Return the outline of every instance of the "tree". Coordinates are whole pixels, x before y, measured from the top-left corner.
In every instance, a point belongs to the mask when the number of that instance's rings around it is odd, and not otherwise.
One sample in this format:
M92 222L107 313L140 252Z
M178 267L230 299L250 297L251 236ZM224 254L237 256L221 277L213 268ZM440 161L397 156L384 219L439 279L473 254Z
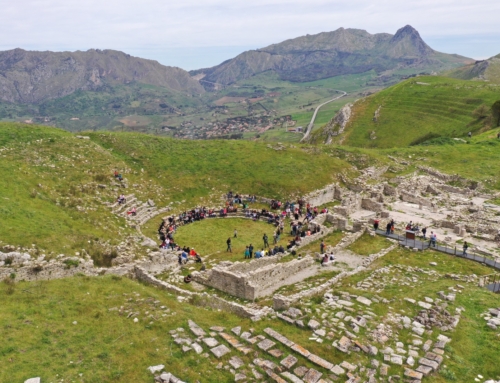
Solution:
M499 100L495 102L492 107L492 114L494 127L496 127L500 126L500 100Z

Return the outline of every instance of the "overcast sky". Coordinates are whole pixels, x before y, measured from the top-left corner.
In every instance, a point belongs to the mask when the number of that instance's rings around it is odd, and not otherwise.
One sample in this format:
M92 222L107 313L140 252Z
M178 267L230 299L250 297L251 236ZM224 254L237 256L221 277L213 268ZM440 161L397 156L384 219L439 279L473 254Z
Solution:
M27 0L2 0L0 15L0 50L19 48L30 50L74 51L93 48L121 50L132 55L156 60L163 64L189 69L213 66L242 52L303 35L336 30L340 27L364 29L371 33L385 32L393 34L408 23L418 30L425 41L434 49L448 53L456 53L478 59L487 58L500 53L500 0L494 0L402 0L369 1L365 0L207 0L200 1L188 0Z

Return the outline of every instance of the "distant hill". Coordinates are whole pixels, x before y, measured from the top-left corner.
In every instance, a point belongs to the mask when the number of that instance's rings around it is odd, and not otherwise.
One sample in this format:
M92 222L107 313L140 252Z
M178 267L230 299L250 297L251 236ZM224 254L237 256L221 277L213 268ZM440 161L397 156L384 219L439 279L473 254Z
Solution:
M496 127L491 118L492 107L500 98L498 85L438 76L421 76L409 79L356 102L348 113L349 118L344 131L338 135L334 132L340 128L335 118L323 128L314 134L312 141L317 142L329 141L349 146L373 148L387 148L411 146L449 138L466 138L469 131L474 136L480 132Z
M111 50L94 50L71 52L41 52L16 49L0 52L0 100L13 103L34 104L69 95L79 90L87 91L106 90L115 85L135 83L149 84L167 88L176 91L198 93L204 92L203 88L197 81L193 80L187 72L179 68L164 66L155 61L143 59L131 56L122 52Z
M276 71L283 80L298 82L311 81L340 75L361 73L374 70L380 73L389 70L401 70L408 69L408 74L429 71L441 71L472 63L473 60L465 57L437 52L428 46L413 27L407 25L394 35L383 33L373 35L363 30L341 28L336 31L304 36L271 45L262 49L247 51L215 67L189 72L205 84L215 83L227 85L266 71Z
M475 63L456 69L450 72L448 76L461 79L471 80L473 79L489 81L495 83L500 83L500 54L486 60L476 61Z

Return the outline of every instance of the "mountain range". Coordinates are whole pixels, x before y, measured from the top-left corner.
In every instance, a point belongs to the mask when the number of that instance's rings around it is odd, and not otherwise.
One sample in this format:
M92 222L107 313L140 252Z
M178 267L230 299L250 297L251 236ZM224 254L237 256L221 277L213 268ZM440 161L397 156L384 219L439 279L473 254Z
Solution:
M395 36L387 33L371 34L364 30L339 28L336 31L304 36L289 40L260 49L247 51L214 67L189 72L202 80L203 84L209 87L211 83L228 85L266 71L276 71L282 80L301 82L311 81L341 75L361 73L373 70L379 73L389 70L397 70L410 69L416 73L420 71L441 71L473 63L473 60L459 55L447 54L435 51L424 42L417 30L408 25L398 30Z
M20 49L0 52L0 100L13 103L34 104L43 102L47 100L66 96L79 90L88 91L106 90L110 87L120 84L142 83L164 87L178 91L194 93L203 93L204 89L196 80L192 79L188 72L179 68L164 66L155 61L134 57L120 51L92 49L84 52L80 51L72 52L48 52L27 51Z

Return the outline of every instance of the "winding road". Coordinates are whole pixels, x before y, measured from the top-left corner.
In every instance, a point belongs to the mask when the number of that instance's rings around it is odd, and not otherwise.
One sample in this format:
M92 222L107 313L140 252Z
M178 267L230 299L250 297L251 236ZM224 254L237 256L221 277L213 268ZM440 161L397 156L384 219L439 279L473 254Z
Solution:
M347 95L347 93L343 91L337 90L335 91L339 92L343 93L343 94L337 97L327 101L319 105L315 110L311 120L303 137L300 141L301 142L302 142L308 138L312 129L314 125L314 122L316 118L317 114L320 109L320 108L329 103L339 99Z

